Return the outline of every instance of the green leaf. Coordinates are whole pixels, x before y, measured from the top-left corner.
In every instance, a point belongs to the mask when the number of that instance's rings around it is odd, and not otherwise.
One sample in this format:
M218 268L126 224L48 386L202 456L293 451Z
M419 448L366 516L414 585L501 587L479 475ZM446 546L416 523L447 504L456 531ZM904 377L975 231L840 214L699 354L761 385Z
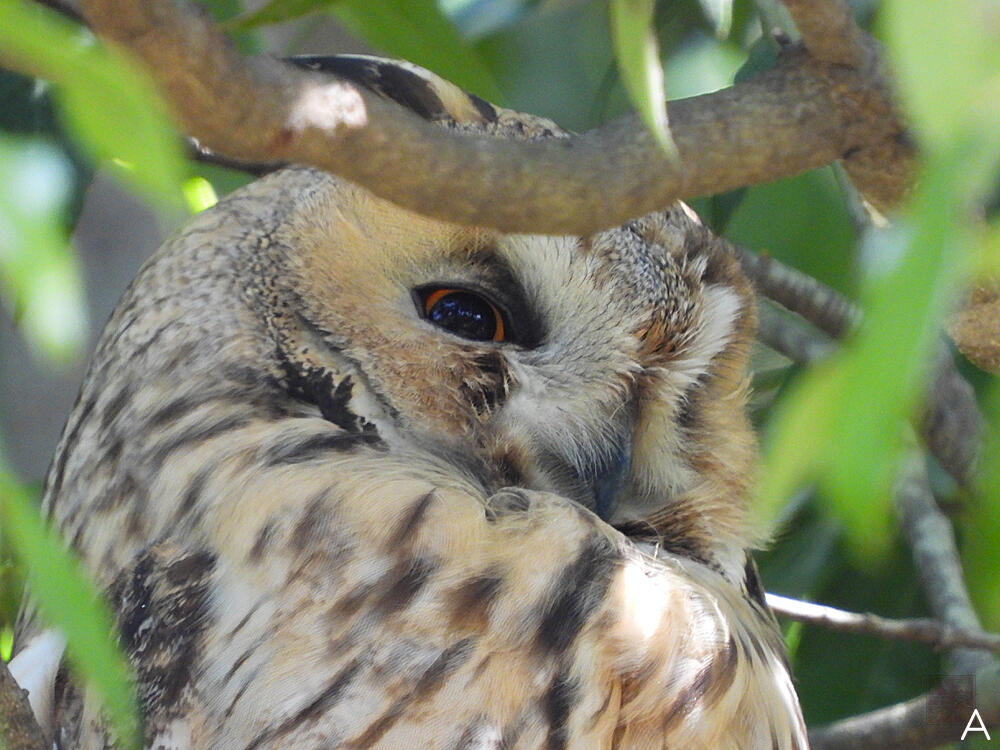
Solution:
M778 418L762 475L763 507L772 514L782 501L772 493L784 493L806 479L818 478L833 512L844 522L853 551L872 556L884 549L889 489L903 444L904 429L922 391L941 320L959 283L974 268L986 265L989 243L976 243L977 231L970 207L979 206L996 182L1000 159L1000 135L995 110L986 104L997 97L982 97L1000 84L995 61L1000 58L1000 43L978 30L976 20L985 18L985 6L976 0L963 0L945 9L888 1L883 19L893 53L900 62L899 77L915 126L924 139L925 156L909 206L894 230L877 236L869 254L869 268L859 296L866 318L857 336L827 366L808 375ZM928 47L950 49L945 58L926 54ZM809 409L822 416L810 424L807 417ZM806 450L800 443L806 438L814 444Z
M671 161L678 158L677 150L668 128L664 75L659 56L659 47L653 24L653 18L655 6L653 0L612 0L610 8L611 16L612 41L620 72L628 94L640 117Z
M921 392L938 327L956 285L969 266L973 247L969 227L962 223L962 207L982 182L976 161L996 164L1000 152L989 153L980 140L975 148L960 145L927 161L905 221L894 232L882 234L872 255L881 267L870 271L860 295L866 318L857 336L824 367L811 371L781 409L762 473L762 508L771 515L791 489L809 478L819 478L834 512L844 523L855 552L871 557L883 551L887 540L888 491L902 445L903 430Z
M846 388L843 376L831 363L825 363L808 372L775 407L775 413L765 437L764 467L760 473L754 510L763 523L772 524L781 520L788 499L802 484L817 477L824 466L829 453L829 445L826 441L830 432L836 406L843 398Z
M107 608L80 570L76 562L65 549L59 536L46 528L28 494L0 464L0 517L6 538L23 565L30 590L46 621L59 628L68 641L67 654L76 671L99 695L121 746L139 749L142 743L138 708L128 667L112 637L112 620Z
M715 35L717 39L724 39L728 37L732 26L733 14L733 4L732 0L698 0L703 13L712 26Z
M734 83L741 83L751 79L763 71L773 68L778 58L779 47L770 34L764 34L753 43L747 54L746 60L734 76Z
M271 0L252 12L235 18L224 24L227 28L238 30L249 30L273 24L286 22L317 11L325 9L338 0Z
M733 241L769 255L847 294L855 293L856 270L853 259L857 238L831 168L827 167L782 180L746 188L738 205L729 217L725 229L726 236ZM819 248L817 238L823 238Z
M13 646L13 629L8 626L4 626L3 628L0 628L0 660L7 662L10 660Z
M75 254L71 251L62 216L66 210L72 178L72 169L66 158L54 147L42 141L7 137L0 133L0 295L12 310L19 327L34 351L51 362L64 365L75 361L81 353L88 328L81 273Z
M205 177L196 175L189 178L184 182L184 196L189 210L193 213L199 213L215 205L218 201L218 197L213 186Z
M963 514L961 553L971 595L982 618L984 627L989 630L1000 630L1000 571L997 559L997 551L1000 547L1000 381L994 380L991 384L985 399L984 410L989 426L981 457L980 468L967 512Z
M663 65L664 87L674 99L685 98L715 91L727 87L732 81L742 62L743 54L736 46L719 42L701 34L695 34L676 47Z
M524 18L535 7L541 4L543 0L439 0L438 4L444 14L448 16L466 38L477 38L496 33L512 26Z
M466 90L502 105L505 99L494 75L474 45L463 39L449 19L443 14L434 0L338 0L332 7L333 13L367 42L385 54L405 59L428 69Z
M936 148L954 142L956 134L966 130L970 122L991 119L995 129L999 124L995 104L1000 96L1000 66L1000 41L995 33L997 18L996 4L988 0L956 0L945 5L933 3L914 3L907 0L886 0L881 16L888 47L894 63L893 70L904 105L911 115L915 129L929 147Z
M20 0L0 0L0 59L14 68L34 74L56 84L56 97L71 132L97 161L111 163L123 178L151 199L170 205L180 206L180 187L186 168L179 141L153 85L138 67L113 50L96 44L91 34L41 6L30 6Z

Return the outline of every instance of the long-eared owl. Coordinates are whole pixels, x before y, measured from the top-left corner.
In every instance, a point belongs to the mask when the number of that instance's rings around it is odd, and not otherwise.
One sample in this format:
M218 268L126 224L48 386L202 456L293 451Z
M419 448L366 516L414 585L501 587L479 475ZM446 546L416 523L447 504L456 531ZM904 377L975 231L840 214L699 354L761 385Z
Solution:
M348 182L312 169L288 166L238 191L191 221L147 262L106 326L47 478L43 509L110 597L124 651L134 664L148 747L168 750L298 748L803 750L808 743L779 638L746 550L760 542L745 507L756 450L745 412L747 354L755 322L752 292L736 261L683 204L588 237L511 235L432 220L403 210ZM495 107L414 66L363 56L311 61L450 129L521 141L566 135L550 121ZM57 748L104 748L110 739L95 700L60 665L60 641L27 606L19 624L14 669Z

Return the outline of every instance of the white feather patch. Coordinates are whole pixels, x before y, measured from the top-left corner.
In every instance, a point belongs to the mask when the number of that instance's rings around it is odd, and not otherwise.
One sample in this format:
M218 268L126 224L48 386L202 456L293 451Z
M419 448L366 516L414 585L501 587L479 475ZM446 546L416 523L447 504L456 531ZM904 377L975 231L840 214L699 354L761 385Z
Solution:
M9 663L9 670L20 687L28 692L29 703L42 730L47 735L51 732L53 716L54 684L67 641L57 629L47 629L32 639Z

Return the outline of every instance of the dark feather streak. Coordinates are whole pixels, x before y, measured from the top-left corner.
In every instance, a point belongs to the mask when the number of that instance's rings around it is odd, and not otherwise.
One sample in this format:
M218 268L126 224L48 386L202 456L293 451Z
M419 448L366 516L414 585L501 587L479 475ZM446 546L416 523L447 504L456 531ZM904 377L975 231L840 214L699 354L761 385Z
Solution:
M556 676L543 697L543 708L549 727L546 745L547 750L566 750L569 734L568 721L573 707L577 701L579 686L578 681L572 678L564 668Z
M417 531L430 505L435 498L435 492L431 490L414 501L406 514L402 517L396 530L390 536L387 542L388 548L392 550L397 549L406 542L410 535Z
M375 605L377 609L386 614L405 608L427 583L434 572L438 568L438 564L428 559L418 557L396 566L386 574L384 579L388 586L376 601Z
M600 607L609 587L612 574L620 560L620 555L605 538L594 535L584 545L576 559L565 567L548 594L544 609L545 613L538 629L536 640L542 652L561 654L571 645L593 612Z
M445 678L461 666L471 655L475 647L475 639L465 638L453 644L443 651L419 678L411 691L397 700L382 716L378 717L358 739L350 743L350 747L359 750L366 750L378 742L404 715L407 709L414 704L428 700L443 687Z
M344 692L360 673L363 666L362 659L354 659L336 674L313 700L298 712L275 727L270 727L259 734L245 746L245 750L254 750L265 743L292 732L299 728L301 724L307 721L314 721L319 718L331 707L337 703Z
M321 459L332 452L347 452L362 446L380 448L385 447L378 435L373 433L352 433L332 430L290 440L285 440L272 445L264 451L262 457L264 466L269 468L285 464L296 464Z

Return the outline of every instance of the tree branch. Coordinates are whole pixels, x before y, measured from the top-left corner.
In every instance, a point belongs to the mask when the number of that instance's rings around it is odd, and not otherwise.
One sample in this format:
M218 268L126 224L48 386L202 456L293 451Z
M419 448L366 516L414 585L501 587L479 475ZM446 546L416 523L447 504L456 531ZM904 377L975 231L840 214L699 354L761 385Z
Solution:
M902 748L909 750L930 750L943 744L958 742L975 709L979 711L983 723L990 728L1000 725L1000 664L992 662L962 680L954 679L946 680L938 688L918 698L847 719L809 732L811 750L855 750L862 747L871 750Z
M954 627L929 618L900 619L890 619L869 613L855 613L824 605L794 599L769 593L766 597L769 607L778 615L799 622L840 632L876 636L884 639L909 641L927 644L938 650L962 647L1000 652L1000 635L977 629L973 630Z
M883 54L878 44L856 26L849 0L783 0L801 35L804 45L815 58L830 64L846 66L863 74L872 86L860 96L871 98L859 105L883 118L895 119L898 109L894 102L893 88ZM844 169L866 200L882 213L898 204L908 188L913 167L913 144L902 127L891 136L844 154Z
M710 95L672 102L668 107L672 133L682 159L671 165L637 117L630 116L574 138L524 143L451 132L424 121L396 105L346 83L271 59L242 57L206 16L182 0L83 0L83 15L98 34L137 55L160 85L185 131L211 150L243 162L287 161L308 164L342 175L403 206L444 220L514 231L588 233L666 206L679 197L706 194L798 173L862 151L879 150L898 140L900 129L878 84L854 69L817 60L792 49L776 67L753 80Z
M738 257L745 272L760 293L800 316L832 338L842 338L855 328L861 320L861 313L856 305L838 292L819 281L764 254L758 254L732 243L727 243L730 250Z
M969 675L977 703L956 692L948 677L936 690L911 701L850 718L810 732L812 750L843 750L905 747L919 750L958 740L975 707L979 709L984 722L992 726L1000 724L1000 666L980 648L995 650L997 636L984 633L969 599L951 525L938 506L929 488L922 455L910 455L897 483L894 501L931 609L942 623L925 620L903 632L926 631L918 638L953 650L949 656L952 675ZM959 374L948 351L943 347L938 352L934 378L928 390L921 426L926 444L938 460L960 483L967 484L978 445L981 421L972 388ZM767 257L733 247L745 269L764 295L807 319L829 334L842 337L856 326L861 314L850 302L822 284ZM762 339L797 361L809 362L828 353L829 344L773 311L761 315ZM829 626L831 618L845 629L893 637L888 630L899 632L899 622L885 627L887 621L849 613L832 617L830 608L822 608L822 624ZM944 633L976 636L944 640ZM939 720L941 714L953 720Z
M813 328L799 318L783 310L776 304L760 303L758 309L757 340L796 363L813 363L830 355L837 347L836 343Z
M943 341L937 355L937 359L919 423L919 429L927 446L937 461L960 485L967 487L972 483L972 474L980 444L984 421L977 403L975 392L970 383L959 373L949 350Z
M907 457L897 483L894 499L902 530L908 541L922 586L932 611L943 622L954 627L967 630L980 630L981 626L967 590L951 523L941 511L930 489L922 456L915 453ZM974 672L988 657L980 652L958 649L951 654L953 673L966 674Z
M283 167L286 164L279 162L253 162L225 156L212 151L193 138L187 138L187 144L188 155L192 160L243 172L255 177L260 177Z
M876 749L903 747L920 750L958 741L974 710L978 708L982 721L988 726L1000 726L1000 662L967 643L958 643L950 655L952 677L947 678L933 691L910 701L839 721L809 733L812 750L849 750L860 747ZM896 486L895 501L902 528L908 540L921 581L933 612L946 624L957 630L982 632L966 589L951 524L939 509L928 484L922 457L915 452L908 457Z
M969 486L983 422L973 389L958 372L950 353L943 345L938 353L933 377L925 395L923 412L919 418L919 426L926 445L943 468L961 485ZM745 272L761 294L801 317L831 337L842 338L855 329L861 319L861 312L853 302L820 282L763 254L757 254L729 242L728 247L739 259ZM759 333L761 340L797 362L808 363L830 352L828 342L797 327L792 322L762 308Z
M0 658L0 745L8 750L47 750L44 734L38 724L27 698L27 692L18 685L11 674L6 663Z
M792 18L806 47L817 59L832 63L858 68L868 68L877 55L871 41L856 25L851 7L847 0L782 0Z

